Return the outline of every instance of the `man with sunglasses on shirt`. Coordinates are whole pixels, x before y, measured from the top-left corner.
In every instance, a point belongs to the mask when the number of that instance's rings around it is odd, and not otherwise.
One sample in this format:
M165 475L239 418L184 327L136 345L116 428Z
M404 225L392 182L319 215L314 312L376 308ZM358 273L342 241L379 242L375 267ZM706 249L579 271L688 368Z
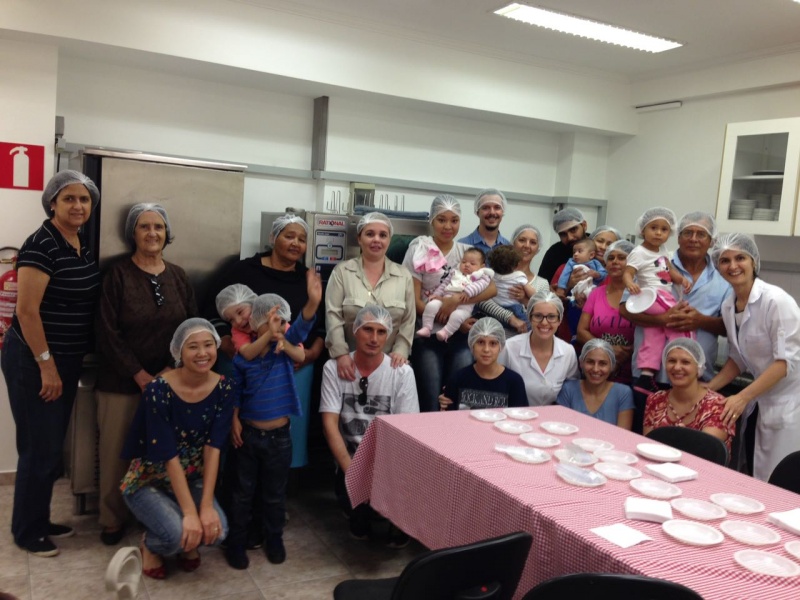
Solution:
M337 497L350 514L350 534L357 539L367 539L370 535L373 511L368 504L351 507L344 483L344 475L356 450L372 420L379 415L420 412L413 369L407 365L392 369L391 358L381 350L392 330L392 318L387 309L377 305L368 305L358 312L354 321L355 351L351 353L355 366L356 376L354 382L338 377L336 360L331 359L324 365L320 405L324 434L337 465L336 488ZM391 525L388 542L389 547L401 548L409 543L408 535Z

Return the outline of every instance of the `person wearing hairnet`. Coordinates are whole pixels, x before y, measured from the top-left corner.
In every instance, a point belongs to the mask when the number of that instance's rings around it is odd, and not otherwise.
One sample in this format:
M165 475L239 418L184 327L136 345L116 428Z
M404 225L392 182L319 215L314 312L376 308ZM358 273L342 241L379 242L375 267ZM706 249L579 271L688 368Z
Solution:
M344 483L344 477L356 450L372 421L379 415L419 412L414 372L409 365L392 366L391 359L383 350L393 328L393 319L388 310L378 305L367 305L358 311L352 325L356 342L354 351L350 354L356 369L356 380L340 376L336 359L327 360L323 370L320 405L324 434L337 466L336 493L344 508L350 515L350 534L357 539L367 539L370 534L371 509L368 504L351 507ZM407 544L410 538L394 526L387 541L391 547L401 547Z
M320 282L309 290L309 301L300 315L291 324L288 330L283 327L292 320L288 303L277 294L262 294L252 302L250 325L257 337L248 347L258 355L249 360L241 353L234 357L235 378L241 390L240 397L234 408L231 434L234 448L235 478L230 510L231 533L226 545L225 556L229 565L236 569L245 569L250 564L246 552L249 525L252 519L254 495L259 491L261 498L254 509L262 512L256 520L262 526L259 536L263 543L267 560L278 565L286 560L286 551L283 542L283 530L286 518L286 494L292 455L292 442L290 432L290 419L302 416L302 409L294 381L294 363L303 360L303 350L297 346L307 337L314 324L317 308L322 299L322 288Z
M625 306L628 294L623 294L619 308L620 315L637 326L634 335L634 357L640 347L645 327L665 327L683 332L692 332L705 351L705 370L701 375L701 381L710 381L714 375L714 364L717 360L719 335L727 335L721 315L722 302L731 294L731 288L716 268L709 253L717 234L716 222L711 214L701 211L693 211L682 216L677 227L678 248L671 260L674 267L686 278L693 282L692 288L682 301L660 315L652 315L645 313L630 313ZM633 393L637 407L637 417L634 423L634 431L639 431L647 394ZM663 364L655 378L660 387L666 387L668 379ZM633 377L637 377L641 374L634 362Z
M468 342L475 361L473 365L461 369L451 377L439 399L441 410L478 409L528 406L524 382L519 374L499 363L498 359L501 351L505 345L505 332L501 323L490 317L485 317L476 321L469 333Z
M307 223L300 217L291 212L274 219L269 236L269 244L265 250L224 268L210 287L210 291L204 304L203 315L215 325L222 338L222 345L217 370L229 374L233 373L232 361L236 351L231 336L230 325L219 317L215 304L216 295L224 288L232 284L244 284L257 295L275 293L288 302L292 315L300 315L309 300L309 288L318 285L319 275L302 264L306 252L309 229ZM316 324L303 343L304 360L295 365L295 380L304 416L293 420L291 431L293 448L292 468L301 467L308 463L307 439L308 423L314 374L314 363L324 350L324 306L317 308Z
M572 256L572 243L588 236L588 227L585 217L578 208L568 207L557 212L552 219L553 230L558 234L560 241L550 246L544 256L538 272L539 276L551 283L558 268L566 263Z
M781 288L767 283L758 277L760 266L760 255L754 240L749 235L735 233L719 237L713 249L712 257L720 273L733 288L733 294L722 303L722 315L728 334L729 358L719 373L708 383L711 389L719 390L741 372L747 371L753 375L754 381L739 393L727 398L722 417L726 424L733 425L737 419L748 416L757 401L758 409L752 475L767 482L775 467L785 456L800 449L800 338L800 309L794 299Z
M162 374L146 385L121 455L130 460L129 467L122 480L121 489L126 504L145 530L140 545L143 575L155 579L166 578L164 557L177 554L177 565L189 573L199 568L202 559L197 547L218 545L228 534L227 518L214 496L220 459L220 451L230 435L231 416L238 389L234 381L212 371L220 339L212 324L204 319L190 318L176 328L169 347L176 368Z
M18 294L14 318L2 341L3 345L0 359L16 429L16 445L18 456L11 528L14 542L29 553L41 557L56 556L60 551L50 539L74 535L72 527L50 523L50 505L54 482L62 473L64 440L71 415L84 356L90 349L93 319L101 278L94 257L81 231L99 202L99 191L91 179L76 171L61 171L46 184L41 201L47 218L40 227L24 241L17 256Z
M254 336L250 323L253 302L258 296L248 287L242 284L232 284L222 289L217 295L215 301L218 315L231 325L231 340L237 353L241 353L248 360L255 358L259 352L250 347Z
M596 250L596 258L605 264L605 251L610 244L623 239L623 236L619 230L609 225L600 225L592 231L589 237L595 244Z
M676 338L665 345L662 360L671 384L671 389L656 392L648 396L645 410L643 432L646 435L655 428L670 426L685 427L698 430L716 437L725 443L730 454L732 439L736 432L734 420L726 420L723 416L726 401L724 397L702 384L700 378L704 370L705 355L701 345L695 340L688 338Z
M634 408L633 396L630 387L607 380L616 367L615 352L611 345L603 339L595 338L585 343L580 354L579 361L584 377L580 380L569 380L565 381L557 397L558 404L628 430L632 428Z
M330 357L337 360L339 376L352 379L356 376L350 353L355 346L352 324L360 308L368 304L378 304L389 310L393 320L393 331L387 339L384 351L391 355L393 367L398 367L407 363L414 334L415 312L412 280L409 272L391 260L386 255L393 233L391 221L387 216L379 212L371 212L362 216L357 225L357 237L362 255L337 264L326 287L325 309L327 336L325 341Z
M457 199L447 194L440 194L433 199L429 217L432 236L419 236L411 242L404 258L403 264L411 274L413 283L413 295L417 315L420 319L431 296L452 269L457 269L468 246L456 240L460 226L461 208ZM476 319L470 318L462 323L461 328L446 341L442 341L435 336L414 338L412 356L412 361L415 371L426 375L417 379L419 405L422 412L439 411L438 396L450 375L473 362L467 343L466 334ZM442 304L435 318L433 333L438 332L448 320L451 314L460 304L459 295L442 299ZM496 292L495 284L491 281L484 291L467 299L465 304L474 304L494 296Z
M498 231L508 204L506 198L502 191L492 188L487 188L477 193L474 203L474 211L479 219L479 225L472 233L458 240L461 243L478 248L488 257L491 250L498 246L511 243Z
M535 294L528 303L527 312L532 327L529 335L517 335L508 340L500 355L499 362L520 374L525 382L528 404L532 406L554 404L564 382L570 379L577 379L579 375L576 353L571 345L556 337L556 333L564 314L564 305L555 293L548 291Z
M172 367L168 345L175 328L185 320L198 315L194 291L183 268L164 260L164 248L173 241L173 233L167 211L160 204L142 203L133 206L128 212L124 230L125 240L132 253L117 260L105 271L96 322L96 335L99 366L95 389L99 435L99 523L102 528L100 539L106 545L116 545L123 539L130 515L119 491L119 483L129 464L118 457L145 386L156 376Z

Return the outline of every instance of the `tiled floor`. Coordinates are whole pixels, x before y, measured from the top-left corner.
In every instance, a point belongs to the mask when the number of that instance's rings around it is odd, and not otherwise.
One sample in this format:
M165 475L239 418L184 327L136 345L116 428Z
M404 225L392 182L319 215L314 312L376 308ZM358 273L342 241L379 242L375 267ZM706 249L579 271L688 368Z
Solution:
M337 505L330 485L331 477L313 477L306 473L289 500L290 521L284 533L288 559L281 566L268 563L261 551L250 551L250 566L245 572L228 568L220 549L202 548L203 565L194 573L183 573L168 561L168 578L162 582L144 578L138 598L157 600L184 600L221 599L230 600L329 599L336 584L345 579L395 576L423 547L415 542L403 550L388 549L378 537L383 531L380 523L375 523L376 539L365 542L349 538L347 522ZM13 486L0 486L0 591L10 593L22 600L90 600L114 598L104 587L104 573L110 559L119 547L110 548L100 544L97 515L73 516L73 500L67 479L57 484L52 505L52 521L72 525L78 533L74 537L56 541L62 553L53 559L30 556L16 547L9 532L12 506ZM137 545L141 534L132 531L127 539L127 545Z

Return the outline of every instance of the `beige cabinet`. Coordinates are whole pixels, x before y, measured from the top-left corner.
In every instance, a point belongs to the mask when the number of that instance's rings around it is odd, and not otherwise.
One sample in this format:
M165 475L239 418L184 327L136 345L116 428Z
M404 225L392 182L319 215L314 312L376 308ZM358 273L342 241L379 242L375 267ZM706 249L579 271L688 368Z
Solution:
M728 124L726 130L716 214L718 229L722 232L740 232L761 235L778 235L783 236L800 235L800 219L797 219L798 175L800 168L800 118L780 119Z

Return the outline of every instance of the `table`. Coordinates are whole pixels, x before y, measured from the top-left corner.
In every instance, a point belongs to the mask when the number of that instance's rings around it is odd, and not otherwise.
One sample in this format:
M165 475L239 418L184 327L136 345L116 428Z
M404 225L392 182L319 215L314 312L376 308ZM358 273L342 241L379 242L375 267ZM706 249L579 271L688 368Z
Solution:
M707 600L800 599L800 577L784 578L755 574L736 564L733 553L749 547L727 537L722 544L708 548L685 545L667 536L658 524L624 519L624 498L639 495L625 482L611 480L599 488L583 488L567 485L554 472L555 459L540 465L521 464L494 450L495 443L525 444L489 424L470 417L467 411L378 416L367 431L345 477L353 504L369 501L378 512L431 549L456 546L517 531L531 532L535 539L515 597L519 598L538 583L560 575L582 572L634 573L678 582L696 591ZM707 500L713 492L737 492L762 502L767 510L755 515L730 515L726 518L766 524L767 513L800 508L800 496L685 453L679 463L698 471L698 480L678 483L685 497ZM562 443L579 436L611 441L617 449L633 452L643 437L560 406L536 407L540 418L527 422L540 432L539 423L546 420L569 422L581 428L575 436L562 436ZM623 549L592 533L590 529L622 522L648 535L654 540ZM759 548L790 558L782 544L800 537L769 525L781 533L781 543ZM641 472L650 461L641 457L636 466ZM719 527L720 520L707 523ZM674 511L675 518L687 518Z

